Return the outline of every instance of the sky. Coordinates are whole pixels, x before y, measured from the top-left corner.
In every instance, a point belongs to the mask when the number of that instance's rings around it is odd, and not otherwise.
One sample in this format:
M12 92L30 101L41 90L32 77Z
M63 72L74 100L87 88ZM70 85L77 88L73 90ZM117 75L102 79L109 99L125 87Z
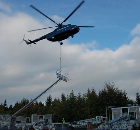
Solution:
M140 0L119 0L115 1L109 0L85 0L85 2L64 24L95 26L94 28L80 28L80 32L74 35L74 39L70 37L62 42L65 43L61 46L62 66L62 74L68 73L71 80L67 82L62 81L52 88L38 100L44 102L50 94L54 98L60 98L62 93L69 94L73 89L75 96L79 93L83 94L87 92L88 88L90 89L94 88L97 93L104 87L104 83L107 82L114 83L117 88L126 92L129 99L135 100L135 96L138 91L140 93L139 85L140 81L140 68L139 70L140 62L140 20ZM55 29L55 24L51 21L30 7L30 5L33 5L45 14L57 22L60 23L74 10L81 1L81 0L40 0L30 0L26 1L12 0L0 0L0 103L3 103L6 98L8 105L13 105L18 101L20 101L24 98L33 99L57 80L55 72L60 68L60 46L58 42L51 42L46 39L40 41L35 45L28 45L24 42L20 43L25 33L25 39L33 40L52 31ZM50 26L54 28L43 30L42 31L28 32L30 30L47 27L51 27Z

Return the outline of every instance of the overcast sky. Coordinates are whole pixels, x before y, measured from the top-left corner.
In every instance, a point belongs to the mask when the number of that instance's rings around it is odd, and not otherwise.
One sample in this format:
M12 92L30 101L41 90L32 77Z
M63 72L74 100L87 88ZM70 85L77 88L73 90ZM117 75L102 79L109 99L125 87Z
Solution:
M79 33L74 36L74 38L69 38L63 42L63 46L61 46L62 56L62 74L68 73L71 80L67 83L62 81L55 86L39 99L37 101L45 101L49 93L54 98L60 98L62 93L68 94L73 90L76 96L79 93L86 93L88 88L90 89L94 88L97 92L102 89L105 81L113 83L121 90L126 91L128 97L135 100L135 96L136 92L140 92L140 24L140 0L119 0L115 1L109 0L97 0L99 1L91 0L87 0L68 20L65 24L84 25L89 25L96 26L93 28L81 28ZM60 45L56 42L50 42L46 39L39 42L35 45L27 45L23 42L19 44L25 33L25 39L29 39L33 40L54 30L50 29L29 33L28 30L52 26L55 26L55 24L28 6L33 5L58 23L63 21L75 8L82 0L67 0L69 1L61 0L41 0L41 2L37 0L20 1L18 0L0 0L0 103L3 103L6 98L8 105L13 104L20 101L24 98L33 99L57 80L55 73L60 67Z

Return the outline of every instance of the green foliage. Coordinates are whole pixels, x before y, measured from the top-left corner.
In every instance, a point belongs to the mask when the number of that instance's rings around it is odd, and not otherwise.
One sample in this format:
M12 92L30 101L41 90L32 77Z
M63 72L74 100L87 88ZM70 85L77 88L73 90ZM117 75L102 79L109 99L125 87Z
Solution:
M101 115L105 116L105 111L107 106L109 106L122 107L127 106L129 100L127 96L127 93L124 91L120 90L117 88L115 88L115 85L110 83L105 82L104 89L103 88L100 92L99 90L98 101L98 108L99 108L98 110Z
M61 95L61 100L55 98L52 102L52 98L51 95L48 96L45 102L45 104L41 102L37 102L37 101L21 113L19 114L22 116L30 116L33 114L37 114L41 115L46 114L51 114L53 115L52 120L53 118L53 122L62 122L62 120L64 117L66 122L70 121L79 120L90 118L92 118L96 116L105 116L106 111L106 107L109 106L124 107L128 105L126 104L133 102L133 101L128 99L127 94L125 91L120 90L117 88L115 88L115 84L109 82L105 82L104 87L104 88L97 93L92 87L91 91L89 88L85 94L81 95L79 92L77 96L75 96L73 89L70 94L66 96L65 95L63 92ZM10 105L8 108L7 103L6 99L3 104L0 105L0 114L2 113L13 114L23 107L24 106L29 103L29 100L24 98L19 102L16 102L14 106ZM136 95L137 102L139 102L139 94Z
M140 96L138 92L136 94L136 102L139 106L140 104Z

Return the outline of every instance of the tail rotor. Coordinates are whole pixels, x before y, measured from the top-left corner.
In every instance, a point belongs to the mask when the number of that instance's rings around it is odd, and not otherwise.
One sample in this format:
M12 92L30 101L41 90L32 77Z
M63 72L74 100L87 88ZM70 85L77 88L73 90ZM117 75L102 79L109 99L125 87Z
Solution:
M26 43L26 40L24 38L25 38L25 34L24 33L23 39L19 44L21 44L24 40Z
M30 39L29 41L31 42L28 42L28 41L24 39L25 38L25 34L24 33L23 39L20 43L21 44L24 40L28 46L29 43L30 45L32 41ZM34 44L36 44L35 42Z

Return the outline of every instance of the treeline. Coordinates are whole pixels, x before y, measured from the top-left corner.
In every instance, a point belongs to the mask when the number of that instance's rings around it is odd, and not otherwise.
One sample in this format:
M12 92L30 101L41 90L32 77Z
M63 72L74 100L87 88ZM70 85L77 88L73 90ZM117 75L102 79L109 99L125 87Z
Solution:
M96 116L106 116L106 107L109 106L124 107L128 105L126 104L133 104L133 101L128 98L126 92L118 89L119 88L116 88L114 84L109 83L105 82L104 87L104 88L97 93L94 89L95 88L89 89L88 89L86 93L82 95L79 92L77 96L75 96L73 89L72 91L69 95L65 95L64 93L61 94L61 98L56 99L56 97L52 102L52 97L50 94L47 98L45 103L39 102L37 102L37 101L28 108L18 115L20 116L24 116L29 117L33 114L37 114L41 115L48 114L52 114L53 123L54 122L61 122L63 117L65 120L69 122L72 121L86 119L92 118ZM6 99L3 104L0 105L0 114L4 113L5 114L13 114L28 103L29 103L29 100L27 99L22 99L22 101L18 102L16 102L14 106L10 105L8 108L6 101Z

